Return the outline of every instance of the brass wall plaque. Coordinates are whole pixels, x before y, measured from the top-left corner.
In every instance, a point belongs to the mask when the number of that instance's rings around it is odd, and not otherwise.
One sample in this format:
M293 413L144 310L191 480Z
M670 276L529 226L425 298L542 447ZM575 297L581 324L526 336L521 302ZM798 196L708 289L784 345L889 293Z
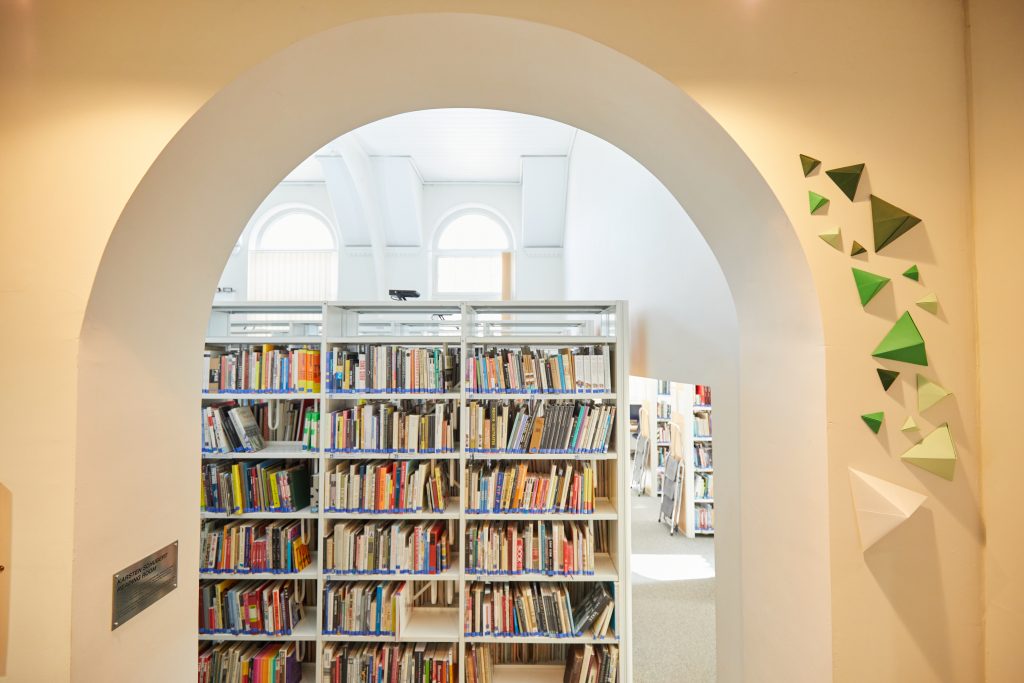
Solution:
M112 611L111 630L116 629L173 590L177 587L178 549L178 541L170 544L114 574L112 578Z

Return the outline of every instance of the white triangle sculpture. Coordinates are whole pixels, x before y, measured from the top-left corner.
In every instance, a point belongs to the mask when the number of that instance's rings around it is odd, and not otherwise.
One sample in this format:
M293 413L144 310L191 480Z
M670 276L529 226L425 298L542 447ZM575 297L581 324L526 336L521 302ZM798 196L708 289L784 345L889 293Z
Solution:
M927 496L849 467L852 494L859 528L862 550L866 550L909 518L927 498Z

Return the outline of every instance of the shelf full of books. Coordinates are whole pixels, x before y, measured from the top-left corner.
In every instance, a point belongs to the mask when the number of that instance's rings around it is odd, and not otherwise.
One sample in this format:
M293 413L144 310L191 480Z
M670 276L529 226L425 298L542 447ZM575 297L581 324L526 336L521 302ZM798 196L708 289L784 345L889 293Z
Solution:
M616 683L629 677L628 544L624 516L628 439L625 364L628 358L626 305L622 302L373 302L281 305L236 305L212 314L200 390L200 572L197 578L200 681L276 680L282 683L378 680L441 683L506 683L555 680L572 683Z
M688 393L691 402L690 413L692 415L684 460L685 469L684 518L685 527L684 532L689 538L699 535L709 536L714 534L714 473L712 431L712 406L711 389L706 385L694 385Z

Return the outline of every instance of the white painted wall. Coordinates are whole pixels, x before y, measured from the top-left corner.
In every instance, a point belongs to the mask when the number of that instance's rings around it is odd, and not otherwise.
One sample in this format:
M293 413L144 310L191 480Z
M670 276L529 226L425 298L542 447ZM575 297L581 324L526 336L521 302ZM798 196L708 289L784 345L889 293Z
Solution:
M723 273L706 242L684 210L657 178L624 152L601 139L579 131L570 162L566 224L565 269L565 296L569 299L627 299L630 305L631 353L630 374L693 383L710 383L735 358L737 334L735 309Z

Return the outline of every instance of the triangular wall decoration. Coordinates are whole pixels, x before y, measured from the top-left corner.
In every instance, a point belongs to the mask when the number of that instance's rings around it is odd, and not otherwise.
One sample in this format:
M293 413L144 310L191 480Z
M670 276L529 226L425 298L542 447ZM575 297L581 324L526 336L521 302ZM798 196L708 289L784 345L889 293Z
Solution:
M918 373L917 378L918 408L920 413L931 407L946 397L953 393L949 390L919 374Z
M927 499L925 495L849 467L851 489L862 548L866 550L908 519L921 505Z
M816 169L820 166L821 162L814 158L803 154L799 154L800 159L804 176L807 177Z
M866 306L874 297L890 280L890 278L872 273L856 268L852 268L853 275L862 306Z
M862 163L855 165L828 170L825 172L850 200L854 199L865 165Z
M818 235L821 239L833 247L838 250L842 250L841 229L837 227L833 230L823 232Z
M876 412L862 415L861 418L874 433L878 434L884 420L884 412Z
M915 431L919 429L917 425L912 416L908 416L908 417L901 427L900 426L901 431L907 432L910 431Z
M828 198L812 191L808 191L809 205L810 214L814 214L823 207L829 203Z
M877 253L904 234L920 222L920 219L893 205L873 195L870 195L874 238L874 248Z
M852 244L850 256L857 256L867 252L867 249L858 242L855 239Z
M904 277L906 277L915 281L920 281L920 275L918 266L915 264L902 273Z
M928 365L925 343L909 312L905 312L879 344L872 353L874 357L900 361L924 366Z
M918 300L916 303L919 307L933 314L937 314L939 305L936 294L932 293Z
M884 390L888 390L898 377L901 372L879 368L876 370Z
M944 424L925 437L923 441L912 447L902 455L902 459L910 463L948 480L953 481L957 456L955 446L948 425Z

